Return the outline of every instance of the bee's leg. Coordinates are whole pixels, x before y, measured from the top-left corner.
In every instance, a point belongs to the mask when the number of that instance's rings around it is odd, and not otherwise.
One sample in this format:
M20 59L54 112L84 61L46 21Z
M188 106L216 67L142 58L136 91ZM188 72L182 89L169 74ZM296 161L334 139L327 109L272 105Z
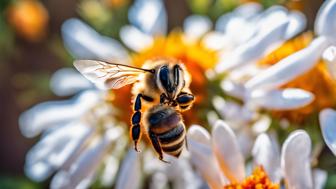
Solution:
M168 98L165 93L162 93L160 96L160 104L163 104L167 102L165 101L169 99Z
M138 94L135 101L134 106L134 111L135 111L132 117L131 122L132 120L131 135L132 139L134 142L134 147L137 152L139 152L137 145L138 145L138 141L140 137L141 133L140 120L141 122L141 111L140 113L141 107L141 100L142 94Z
M182 92L177 96L176 101L179 105L182 110L188 110L191 106L193 103L195 99L194 95L184 92Z
M132 117L132 122L131 135L132 139L134 142L134 146L135 150L139 152L137 145L140 138L141 132L141 128L140 124L141 118L141 113L140 111L142 106L141 99L144 99L145 101L152 102L154 99L148 96L142 94L138 94L135 101L134 106L134 111L135 111Z
M159 159L162 161L166 163L170 163L170 162L163 160L163 156L162 149L157 137L154 132L149 131L149 136L153 146L155 150L159 155Z

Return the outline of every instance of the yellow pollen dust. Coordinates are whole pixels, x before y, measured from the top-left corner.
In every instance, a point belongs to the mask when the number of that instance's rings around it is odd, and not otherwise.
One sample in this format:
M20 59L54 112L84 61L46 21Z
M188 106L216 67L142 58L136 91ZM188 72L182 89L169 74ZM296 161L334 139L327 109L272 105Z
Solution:
M192 78L191 86L190 87L193 94L195 95L196 99L192 109L183 113L184 119L186 122L186 124L196 123L200 121L195 119L197 114L196 110L206 105L207 93L207 80L205 76L205 72L206 70L214 67L218 60L218 53L203 46L200 41L190 42L186 41L182 32L174 31L167 36L163 36L155 37L152 45L140 52L132 54L132 62L133 66L140 67L144 64L147 60L155 58L170 58L177 59L184 63ZM116 103L120 102L123 103L127 99L118 99L126 96L121 94L116 94L114 102ZM129 108L128 112L132 112L131 108ZM120 107L125 107L122 103ZM126 92L123 89L122 92Z
M304 121L306 117L310 115L315 112L317 112L324 108L329 107L336 105L336 82L329 73L323 60L319 60L318 64L310 70L286 84L281 87L284 88L300 88L311 92L316 96L313 102L305 107L294 110L286 111L274 111L272 112L275 117L281 118L285 118L291 121L296 123L300 123ZM263 67L268 66L275 64L282 59L306 47L312 41L313 37L312 33L308 32L301 35L285 43L277 49L270 53L266 57L259 61L259 66Z
M255 169L252 174L239 184L232 184L225 186L224 185L224 189L278 189L280 188L279 184L272 183L268 177L268 176L262 167L260 166Z

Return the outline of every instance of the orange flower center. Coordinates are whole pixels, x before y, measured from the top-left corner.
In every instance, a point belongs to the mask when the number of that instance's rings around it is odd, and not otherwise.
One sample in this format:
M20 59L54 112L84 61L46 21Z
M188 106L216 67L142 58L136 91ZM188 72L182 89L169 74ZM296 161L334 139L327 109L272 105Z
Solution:
M236 184L232 184L224 186L224 189L278 189L280 188L279 184L275 184L270 181L267 174L261 166L255 169L252 174L243 181L240 183Z

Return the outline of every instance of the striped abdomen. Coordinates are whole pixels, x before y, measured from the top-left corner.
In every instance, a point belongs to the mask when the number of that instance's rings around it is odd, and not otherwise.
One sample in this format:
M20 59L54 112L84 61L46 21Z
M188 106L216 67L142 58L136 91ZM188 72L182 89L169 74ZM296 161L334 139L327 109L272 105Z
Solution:
M172 107L159 105L153 108L149 111L147 119L149 128L148 126L149 131L155 133L161 145L162 151L173 156L177 157L181 154L185 140L185 136L186 132L184 124L181 115L177 112Z

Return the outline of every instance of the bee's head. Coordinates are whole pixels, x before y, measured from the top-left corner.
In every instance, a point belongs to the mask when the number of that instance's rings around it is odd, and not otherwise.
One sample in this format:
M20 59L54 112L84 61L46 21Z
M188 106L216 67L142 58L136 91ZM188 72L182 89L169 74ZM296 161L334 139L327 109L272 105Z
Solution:
M170 99L175 99L176 97L181 91L185 84L184 77L184 72L180 65L178 64L177 64L169 66L170 65L164 65L159 68L157 73L157 77L156 81L157 85L161 91L161 92L166 94Z

